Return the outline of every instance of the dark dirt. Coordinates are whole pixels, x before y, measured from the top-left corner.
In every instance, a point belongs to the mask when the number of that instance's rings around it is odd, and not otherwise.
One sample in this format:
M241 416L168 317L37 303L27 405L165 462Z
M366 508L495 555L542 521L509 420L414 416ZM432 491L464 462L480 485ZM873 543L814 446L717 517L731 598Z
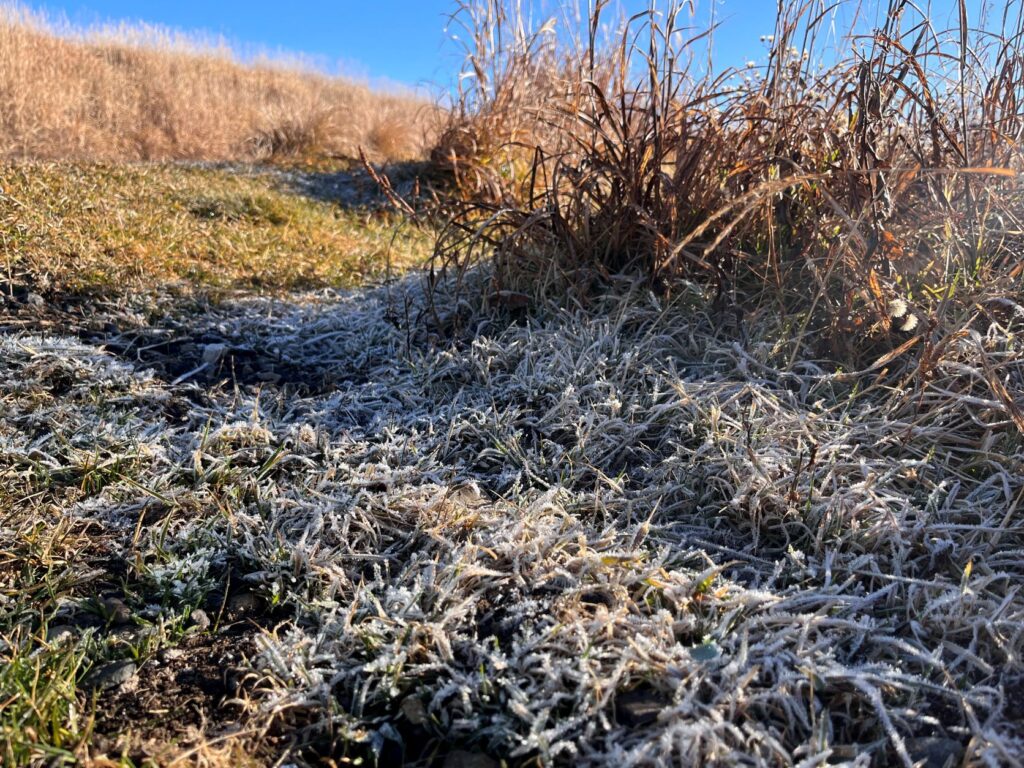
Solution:
M177 647L161 651L153 658L141 664L133 680L117 688L102 692L97 699L93 745L97 753L113 757L125 754L138 764L154 757L169 744L186 746L185 742L200 735L211 738L244 728L246 710L244 703L256 683L242 669L243 659L252 657L256 651L254 637L259 631L259 626L249 621L230 625L217 634L199 633L186 637Z
M327 390L331 383L322 372L312 367L303 367L282 360L280 356L269 351L211 331L200 331L190 335L169 335L155 331L145 331L128 337L92 338L87 340L102 343L106 350L144 368L151 368L162 378L169 381L193 381L219 386L248 386L271 385L291 388L303 393L317 394Z
M200 325L183 325L177 317L201 317L209 307L203 299L173 296L174 304L149 322L140 326L138 316L115 302L99 302L95 296L81 295L48 296L42 303L33 303L25 297L32 296L24 286L6 286L0 280L0 331L25 331L33 333L72 334L87 343L101 345L109 352L139 367L152 369L160 379L171 382L181 379L212 387L242 387L271 385L301 394L319 394L329 390L334 383L323 371L311 366L301 366L281 359L280 355L245 340ZM188 403L178 403L184 413L188 411ZM56 396L62 382L54 382ZM202 398L202 392L191 392L193 396ZM69 388L74 382L69 381L64 384Z

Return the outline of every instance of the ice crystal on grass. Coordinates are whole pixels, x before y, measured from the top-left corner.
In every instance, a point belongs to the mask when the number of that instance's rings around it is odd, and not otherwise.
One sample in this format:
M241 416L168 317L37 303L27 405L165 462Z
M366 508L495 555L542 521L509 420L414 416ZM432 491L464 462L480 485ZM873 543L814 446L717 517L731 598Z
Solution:
M659 308L643 297L588 313L554 313L439 345L392 321L394 307L419 301L415 282L376 293L228 303L191 320L197 337L207 326L273 354L326 383L312 393L283 384L200 387L188 381L175 386L87 344L9 334L2 341L2 473L81 471L85 450L120 467L61 513L104 523L123 558L136 562L172 610L233 579L276 612L254 664L274 682L256 702L311 743L327 733L379 752L415 711L416 727L443 742L469 744L509 758L578 765L912 763L922 738L940 734L981 765L1022 759L1024 734L1007 713L1024 645L1022 537L1015 510L1023 491L1022 442L1003 403L986 394L988 367L1019 388L1024 372L1007 329L953 343L914 395L878 379L837 374L810 359L785 367L770 339L735 340L702 314ZM169 399L192 393L187 418L165 419ZM160 506L159 525L137 524L150 505Z

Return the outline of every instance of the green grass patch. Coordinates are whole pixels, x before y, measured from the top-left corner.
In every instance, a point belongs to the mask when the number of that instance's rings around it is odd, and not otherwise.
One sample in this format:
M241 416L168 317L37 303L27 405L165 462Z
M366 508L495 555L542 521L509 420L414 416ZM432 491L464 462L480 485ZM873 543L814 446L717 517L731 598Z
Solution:
M271 291L353 286L415 265L429 252L431 237L388 213L371 209L350 208L306 196L288 187L288 177L274 171L244 171L168 165L88 165L21 163L0 167L0 279L41 293L148 290L172 285L181 290L224 290L253 289Z

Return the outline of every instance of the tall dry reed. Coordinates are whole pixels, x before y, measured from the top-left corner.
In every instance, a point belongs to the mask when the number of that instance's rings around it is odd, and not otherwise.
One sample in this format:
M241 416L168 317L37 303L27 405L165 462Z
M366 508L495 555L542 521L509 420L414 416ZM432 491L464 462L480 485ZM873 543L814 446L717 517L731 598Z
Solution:
M1000 298L1020 289L1024 210L1016 176L1022 167L1022 18L1013 10L992 19L968 19L966 4L954 29L940 30L911 4L896 0L878 7L879 28L858 24L838 41L828 33L836 6L814 0L780 9L764 62L739 70L707 66L706 33L693 33L690 3L654 4L605 41L607 2L598 0L577 28L565 29L570 13L533 27L516 1L468 0L455 15L469 31L465 90L432 155L454 181L462 198L436 251L435 272L462 272L483 261L494 266L495 296L516 292L582 298L618 274L640 275L665 292L682 280L712 287L720 301L744 313L766 308L783 319L796 344L811 336L826 340L829 355L864 350L873 355L915 344L926 364L950 335L967 331L975 317L1000 313Z

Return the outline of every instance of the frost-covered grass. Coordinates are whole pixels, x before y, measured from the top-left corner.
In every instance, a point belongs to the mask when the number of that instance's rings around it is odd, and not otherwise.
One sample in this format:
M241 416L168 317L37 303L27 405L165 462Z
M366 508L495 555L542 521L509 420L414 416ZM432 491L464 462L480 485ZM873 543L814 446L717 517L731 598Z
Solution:
M866 373L845 372L792 348L767 318L753 318L744 337L696 295L666 307L642 290L580 313L540 309L514 323L462 312L460 333L449 334L423 320L419 277L383 290L236 301L179 320L176 334L215 331L307 371L317 387L276 382L187 379L179 383L90 343L11 330L0 341L0 475L3 479L3 654L21 660L82 653L81 666L63 668L80 693L63 692L42 718L60 724L63 749L98 754L84 714L89 668L111 659L136 659L142 687L166 650L186 638L224 632L232 594L255 594L260 611L248 622L256 644L240 665L251 673L232 710L175 743L192 760L244 742L256 754L302 763L323 756L413 760L456 747L518 764L905 765L932 758L974 765L1006 765L1024 760L1019 698L1024 692L1024 538L1017 509L1024 492L1024 441L1004 403L988 395L993 374L1012 392L1024 387L1019 338L1023 313L949 342L926 381L903 379L901 358ZM41 764L53 740L4 703L14 692L4 678L0 719L9 747ZM132 612L130 631L76 619L114 584ZM72 624L72 645L43 643L45 622ZM211 625L198 627L190 615L205 604ZM129 736L107 730L110 750ZM42 590L41 567L56 586Z

